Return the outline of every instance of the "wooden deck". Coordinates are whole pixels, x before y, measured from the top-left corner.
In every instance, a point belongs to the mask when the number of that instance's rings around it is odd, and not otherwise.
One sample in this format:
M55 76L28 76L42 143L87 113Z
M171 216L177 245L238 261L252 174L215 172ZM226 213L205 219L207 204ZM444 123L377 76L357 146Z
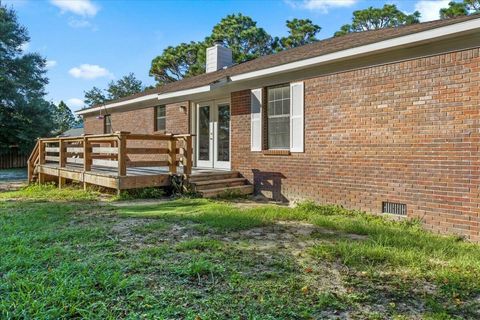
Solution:
M170 183L170 174L169 167L143 167L127 168L126 176L119 176L116 168L92 165L90 172L83 172L83 166L78 164L69 164L64 167L59 167L58 163L46 163L37 166L38 172L51 177L58 177L59 179L66 179L78 182L100 186L120 190L150 187L155 187L168 186ZM219 173L230 172L210 169L192 168L190 176L214 174ZM183 174L183 167L178 167L176 174Z
M182 175L187 178L193 174L207 173L213 170L192 170L192 135L151 134L131 134L127 132L117 132L113 134L95 135L88 135L76 137L66 137L39 139L28 161L29 182L37 181L41 183L53 180L58 181L59 188L69 181L74 181L83 183L85 187L90 184L120 190L148 187L169 186L171 174Z

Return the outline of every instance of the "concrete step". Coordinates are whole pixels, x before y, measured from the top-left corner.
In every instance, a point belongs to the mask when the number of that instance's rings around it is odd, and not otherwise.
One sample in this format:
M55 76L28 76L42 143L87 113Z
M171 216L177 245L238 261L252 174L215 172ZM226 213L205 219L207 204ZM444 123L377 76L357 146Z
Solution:
M203 181L223 180L224 179L238 178L240 174L236 171L228 171L222 172L217 172L207 173L197 174L191 175L189 179L191 183L193 183Z
M247 184L249 182L244 178L232 178L228 179L210 180L209 180L193 182L192 183L197 191L200 191L212 189L216 189L224 187L228 187L239 186Z
M207 198L213 198L232 193L232 194L245 195L252 194L254 189L253 185L242 185L240 186L226 187L222 188L210 189L198 192L204 197Z

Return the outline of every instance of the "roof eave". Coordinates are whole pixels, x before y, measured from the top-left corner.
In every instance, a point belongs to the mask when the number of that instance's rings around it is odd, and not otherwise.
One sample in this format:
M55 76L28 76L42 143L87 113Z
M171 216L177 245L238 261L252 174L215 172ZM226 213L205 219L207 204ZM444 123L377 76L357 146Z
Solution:
M379 53L384 51L397 49L402 47L421 44L435 41L455 35L471 32L480 29L480 15L479 19L475 19L437 28L382 41L339 51L315 57L268 68L231 76L231 81L236 82L240 81L251 80L265 76L270 76L282 73L334 62L345 59L349 59L375 53Z
M134 99L108 104L100 107L77 111L78 116L101 110L107 110L137 103L150 99L156 99L162 103L169 103L180 98L192 99L198 96L203 96L208 93L219 89L223 89L228 85L289 72L339 61L387 51L420 44L431 42L465 33L473 32L480 29L480 15L479 18L461 22L428 30L402 36L352 48L338 51L311 58L300 60L272 67L231 76L225 81L221 81L218 83L182 90L163 93L156 93Z

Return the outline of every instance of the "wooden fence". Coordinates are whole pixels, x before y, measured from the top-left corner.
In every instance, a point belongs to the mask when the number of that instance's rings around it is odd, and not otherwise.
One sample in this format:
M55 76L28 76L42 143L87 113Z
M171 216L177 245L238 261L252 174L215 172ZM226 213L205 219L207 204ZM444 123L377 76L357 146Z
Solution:
M5 169L20 168L27 167L27 165L28 155L20 153L17 148L9 148L9 152L7 153L0 154L0 169Z

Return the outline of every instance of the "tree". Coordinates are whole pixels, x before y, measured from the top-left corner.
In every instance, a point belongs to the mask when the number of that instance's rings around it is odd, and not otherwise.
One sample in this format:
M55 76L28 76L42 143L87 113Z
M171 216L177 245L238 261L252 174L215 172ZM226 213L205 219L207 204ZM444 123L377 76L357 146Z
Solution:
M133 73L129 73L129 74L116 81L111 81L108 86L107 93L108 91L108 99L113 100L128 96L143 91L143 85L141 80L137 79Z
M452 1L448 4L448 8L444 8L440 9L440 15L441 19L454 18L454 17L470 15L471 14L475 14L480 12L480 0L465 0L462 2L458 2Z
M250 17L239 14L228 15L213 27L211 35L205 41L208 47L216 41L221 40L232 50L233 60L238 63L244 62L273 52L272 43L273 45L273 38L262 28L257 27L257 23Z
M316 34L322 29L308 19L295 19L286 21L289 36L280 38L273 38L250 17L239 14L228 15L213 27L210 35L206 37L204 41L198 42L182 43L176 46L169 46L158 56L153 59L151 64L150 75L154 77L159 84L165 84L204 73L206 61L206 48L211 46L217 41L221 41L232 50L233 59L234 63L241 63L265 55L317 41Z
M370 7L363 10L358 10L353 12L352 24L343 25L335 34L335 36L339 36L354 32L358 32L370 30L374 30L392 27L397 27L403 25L409 25L419 22L420 14L417 10L411 14L406 14L398 9L395 4L386 4L381 8L376 8Z
M315 24L309 19L296 19L286 21L286 25L289 30L288 33L290 34L286 37L283 37L277 40L279 48L278 46L275 51L279 51L291 48L300 46L317 41L316 35L321 31L321 27Z
M24 152L29 152L33 146L37 137L50 135L54 125L52 119L53 105L44 99L45 93L44 89L48 81L45 75L45 59L36 53L23 53L22 44L28 43L30 39L26 28L19 24L15 11L6 7L0 3L0 135L0 151L6 151L10 145L18 145L20 150Z
M56 107L55 111L53 113L53 120L56 126L55 130L54 135L58 135L74 127L78 122L70 108L61 100L60 103Z
M102 89L99 88L94 86L93 88L84 92L84 102L87 107L90 107L95 105L99 105L104 103L108 100L105 94Z
M184 78L200 74L205 71L205 53L206 47L203 42L192 42L188 43L182 43L176 47L171 46L167 47L160 56L158 56L152 60L150 72L149 71L150 76L154 76L156 81L160 84L163 84L180 80Z
M109 101L121 98L143 91L144 87L141 80L137 79L133 73L129 73L129 74L116 81L112 81L108 84L107 89L103 90L97 87L93 87L93 88L84 92L84 102L87 107L103 104Z

